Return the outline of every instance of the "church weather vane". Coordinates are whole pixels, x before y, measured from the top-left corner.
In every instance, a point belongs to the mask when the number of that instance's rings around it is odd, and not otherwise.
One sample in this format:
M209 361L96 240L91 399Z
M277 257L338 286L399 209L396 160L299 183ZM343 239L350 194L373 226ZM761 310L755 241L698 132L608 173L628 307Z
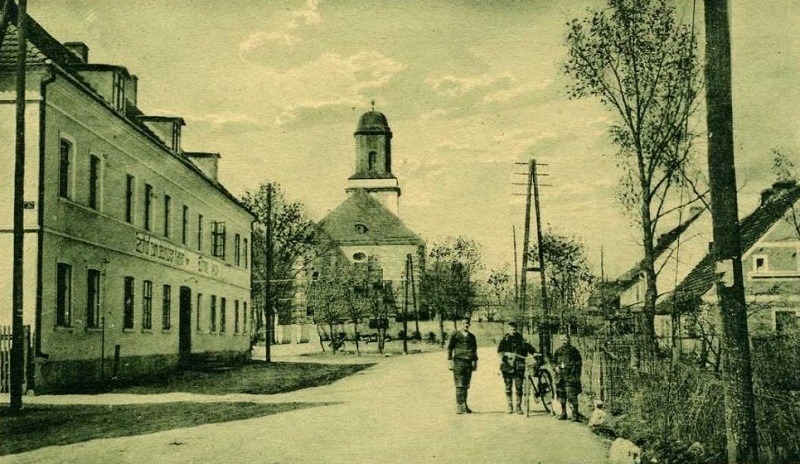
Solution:
M375 101L374 99L372 100L371 101L372 112L376 111L375 110Z

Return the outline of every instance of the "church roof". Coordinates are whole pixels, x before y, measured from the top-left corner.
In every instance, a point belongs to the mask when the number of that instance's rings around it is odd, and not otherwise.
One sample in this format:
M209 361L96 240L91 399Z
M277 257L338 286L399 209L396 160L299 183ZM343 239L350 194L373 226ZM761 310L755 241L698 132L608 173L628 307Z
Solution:
M360 118L355 134L364 133L391 133L386 116L382 113L373 110L365 113Z
M354 189L349 197L341 204L320 221L319 226L339 245L424 245L424 241L407 227L399 218L363 189Z

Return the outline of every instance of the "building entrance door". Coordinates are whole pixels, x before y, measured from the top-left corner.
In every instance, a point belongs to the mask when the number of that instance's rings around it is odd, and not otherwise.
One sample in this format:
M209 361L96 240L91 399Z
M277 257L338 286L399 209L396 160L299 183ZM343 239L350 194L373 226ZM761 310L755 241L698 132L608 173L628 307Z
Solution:
M179 359L182 366L187 368L190 363L191 357L191 316L192 312L191 303L191 288L184 286L180 287L179 306Z

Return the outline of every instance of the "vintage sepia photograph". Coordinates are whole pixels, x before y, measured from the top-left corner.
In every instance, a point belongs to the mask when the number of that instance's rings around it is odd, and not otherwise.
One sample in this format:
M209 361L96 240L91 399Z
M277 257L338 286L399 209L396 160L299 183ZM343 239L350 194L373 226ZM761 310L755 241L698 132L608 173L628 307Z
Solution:
M800 62L800 0L0 0L0 462L10 464L125 463L394 464L429 463L800 464Z

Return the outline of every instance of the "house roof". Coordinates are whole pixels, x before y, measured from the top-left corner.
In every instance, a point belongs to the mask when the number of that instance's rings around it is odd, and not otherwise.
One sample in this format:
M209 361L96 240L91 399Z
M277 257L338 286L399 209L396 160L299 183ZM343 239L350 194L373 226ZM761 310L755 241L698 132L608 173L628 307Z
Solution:
M700 216L707 208L696 208L687 219L672 229L659 236L654 247L654 253L656 259L669 249L678 239ZM617 279L606 284L608 289L620 293L629 289L638 282L645 265L645 260L643 259Z
M800 187L794 184L784 185L774 184L773 196L760 204L758 208L740 222L740 242L743 255L755 245L770 229L800 198ZM716 274L714 253L709 251L687 276L675 289L676 294L688 297L699 297L708 292L716 281ZM665 310L667 305L672 301L666 297L658 306L657 311Z
M407 227L399 218L373 197L365 189L353 189L349 197L335 209L319 222L319 226L331 239L339 245L424 245L424 241ZM359 232L357 224L360 228L364 232Z
M28 14L26 18L26 66L31 67L53 65L78 83L86 92L104 105L110 106L80 74L80 70L92 70L115 69L130 77L128 70L121 66L101 64L88 64L50 34ZM0 32L2 40L0 44L0 72L9 72L16 68L18 49L18 8L14 2L0 0L0 17L4 8L7 8L7 27L4 35ZM139 118L148 118L137 107L129 102L126 108L123 119L135 127L172 154L166 144L145 125ZM191 162L179 155L173 155L202 178L251 215L254 215L243 203L216 180L210 178ZM5 17L0 23L5 22Z

